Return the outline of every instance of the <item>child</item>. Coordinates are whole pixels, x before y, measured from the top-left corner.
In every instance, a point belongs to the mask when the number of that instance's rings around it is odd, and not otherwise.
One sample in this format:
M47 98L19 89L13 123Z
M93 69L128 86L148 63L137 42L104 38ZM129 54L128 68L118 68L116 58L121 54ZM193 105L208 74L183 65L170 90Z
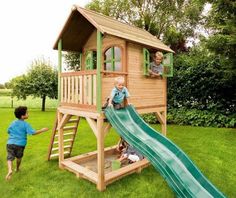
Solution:
M121 138L117 146L116 150L121 154L118 160L113 161L113 165L115 168L116 169L120 168L121 165L123 161L128 160L130 164L141 160L144 158L139 152L130 145L122 138Z
M120 109L122 107L122 103L126 98L128 106L129 104L129 99L128 101L129 95L128 89L124 86L124 77L116 77L115 80L115 87L112 89L110 97L108 101L108 106L114 106L115 109Z
M129 161L129 163L133 163L141 160L144 158L143 155L142 155L134 148L130 145L127 145L127 147L123 149L122 154L120 158L118 160L122 163L123 160L128 159Z
M23 120L28 119L29 115L28 114L27 107L23 106L20 106L16 108L14 113L16 118L18 118L18 120L13 121L10 126L9 125L8 132L9 136L7 144L7 159L8 173L6 176L6 180L10 180L13 172L12 170L13 162L14 159L17 158L16 165L16 171L20 171L19 170L25 147L27 143L27 135L35 135L39 134L48 130L48 128L43 128L39 130L34 130L28 123Z
M151 77L155 77L162 76L163 72L163 65L161 64L163 59L163 53L159 51L158 50L155 54L154 59L154 61L150 63L150 66L149 73Z

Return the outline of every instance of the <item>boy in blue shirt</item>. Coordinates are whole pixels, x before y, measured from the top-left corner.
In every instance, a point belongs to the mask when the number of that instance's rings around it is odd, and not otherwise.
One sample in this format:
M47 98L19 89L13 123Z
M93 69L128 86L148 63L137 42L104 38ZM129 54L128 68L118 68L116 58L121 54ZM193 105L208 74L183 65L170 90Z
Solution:
M16 165L16 171L19 171L19 169L23 155L25 147L27 143L27 135L35 135L39 134L48 130L48 128L43 128L39 130L34 130L28 123L23 120L28 119L29 115L28 114L27 107L23 106L20 106L16 108L14 112L15 116L18 120L13 121L9 127L8 130L9 137L7 143L7 159L8 173L6 176L6 180L12 179L11 178L13 172L12 169L13 165L13 161L16 157L17 158Z
M129 99L128 99L130 95L127 88L124 85L124 77L118 77L116 78L115 79L115 87L112 89L110 97L108 101L108 106L114 106L115 109L119 109L122 108L122 104L125 98L129 106Z

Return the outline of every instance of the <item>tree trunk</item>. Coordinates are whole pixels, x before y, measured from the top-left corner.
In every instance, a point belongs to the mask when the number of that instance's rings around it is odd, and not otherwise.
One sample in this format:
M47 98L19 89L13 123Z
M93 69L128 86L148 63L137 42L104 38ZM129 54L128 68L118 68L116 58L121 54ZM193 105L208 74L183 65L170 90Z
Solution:
M41 111L45 111L45 107L46 99L46 95L43 95L42 98L42 106Z

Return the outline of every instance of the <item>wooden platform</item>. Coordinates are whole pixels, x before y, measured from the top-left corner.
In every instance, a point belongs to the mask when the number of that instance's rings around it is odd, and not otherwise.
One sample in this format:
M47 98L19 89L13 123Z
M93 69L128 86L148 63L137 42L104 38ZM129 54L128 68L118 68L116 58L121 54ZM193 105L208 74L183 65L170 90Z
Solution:
M98 152L94 151L95 152L92 152L73 157L65 159L65 160L61 162L62 168L66 169L76 174L77 177L86 179L94 183L94 184L98 184L99 180L98 177L98 173L97 166L98 168L97 157ZM109 147L104 150L104 163L105 161L104 170L104 185L105 187L109 184L125 176L137 172L135 173L140 173L143 168L147 167L150 163L147 159L144 159L138 162L136 162L132 164L127 164L123 165L120 169L113 171L111 165L113 160L117 159L117 158L119 154L116 150L116 146L112 146L114 147ZM106 189L105 188L103 189L97 189L101 191Z

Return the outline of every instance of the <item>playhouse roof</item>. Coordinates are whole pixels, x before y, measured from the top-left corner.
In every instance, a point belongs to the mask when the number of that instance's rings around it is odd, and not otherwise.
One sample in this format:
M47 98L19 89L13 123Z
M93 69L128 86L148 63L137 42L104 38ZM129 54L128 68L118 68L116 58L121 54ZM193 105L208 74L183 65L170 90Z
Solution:
M74 5L72 9L71 13L66 22L59 36L54 45L53 49L57 49L58 45L59 39L62 38L62 50L69 51L81 51L82 48L86 41L93 32L95 28L99 30L102 34L107 34L119 37L137 43L142 44L149 47L170 52L175 52L168 47L168 46L164 44L158 39L154 36L148 32L142 29L119 21L112 18L90 10L79 7Z

